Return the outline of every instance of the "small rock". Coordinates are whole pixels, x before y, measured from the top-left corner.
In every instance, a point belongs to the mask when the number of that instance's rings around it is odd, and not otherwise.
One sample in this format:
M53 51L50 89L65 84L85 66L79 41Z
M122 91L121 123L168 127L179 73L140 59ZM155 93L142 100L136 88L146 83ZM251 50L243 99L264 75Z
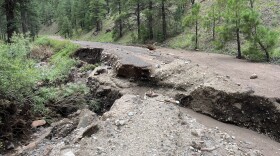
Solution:
M80 128L78 132L77 133L77 137L76 135L75 142L76 142L80 140L85 137L91 137L91 136L99 131L99 128L97 124L92 124L87 127L85 128Z
M198 137L199 135L197 131L196 130L192 130L191 133L193 136Z
M80 112L79 122L77 128L77 129L89 127L88 126L95 122L97 122L97 118L98 118L96 114L93 112L87 109L85 109Z
M50 155L51 151L52 151L53 147L49 146L46 148L45 147L44 154L42 155L46 156Z
M153 97L157 97L159 95L150 90L150 91L144 94L147 96L153 98Z
M129 111L128 116L134 116L134 112L130 112Z
M32 128L37 128L37 127L45 125L47 122L44 120L35 120L37 121L33 121L31 125Z
M127 123L123 120L120 120L120 125L122 126L126 124Z
M62 154L62 156L75 156L75 155L72 151L68 151L68 152Z
M124 120L116 120L115 123L116 126L124 126L126 123L126 121Z
M11 150L15 149L15 145L11 142L7 142L6 144L6 148L7 150Z
M97 68L94 72L95 77L97 75L98 75L102 74L107 73L107 69L101 68Z
M257 79L258 77L258 75L256 74L254 74L250 76L250 79Z

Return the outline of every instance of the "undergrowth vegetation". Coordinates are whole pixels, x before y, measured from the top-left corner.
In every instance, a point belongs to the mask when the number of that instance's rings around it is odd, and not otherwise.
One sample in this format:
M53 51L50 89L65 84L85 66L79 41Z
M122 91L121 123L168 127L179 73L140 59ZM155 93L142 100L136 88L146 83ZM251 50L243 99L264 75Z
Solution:
M1 94L7 97L12 99L21 100L25 97L31 94L32 90L38 80L40 80L40 73L39 69L35 68L36 62L28 57L29 53L31 49L31 45L28 39L24 39L22 35L12 37L13 43L9 45L5 44L1 44L0 47L0 90Z
M52 113L49 107L62 102L76 101L76 104L82 104L86 102L79 100L79 96L82 95L80 99L84 99L84 97L89 91L86 85L76 84L70 82L69 77L71 69L79 62L71 56L80 47L68 41L58 41L44 37L38 38L35 42L31 42L31 39L26 38L22 35L14 35L10 44L0 43L0 124L0 153L4 147L2 146L4 141L23 136L29 128L31 120L35 118L47 117Z
M49 64L51 65L46 68L42 68L43 72L41 74L42 79L48 81L53 82L57 80L61 80L65 79L68 75L71 68L77 64L77 60L71 59L71 55L80 47L68 41L59 41L43 37L38 39L35 42L36 45L43 46L48 46L53 50L54 54L49 60Z

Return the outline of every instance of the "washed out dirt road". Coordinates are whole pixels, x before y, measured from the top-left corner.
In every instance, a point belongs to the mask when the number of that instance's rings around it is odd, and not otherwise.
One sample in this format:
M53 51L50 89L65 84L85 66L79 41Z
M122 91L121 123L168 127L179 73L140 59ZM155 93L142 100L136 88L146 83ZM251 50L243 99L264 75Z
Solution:
M181 50L177 50L165 48L159 48L154 51L150 51L147 49L139 47L118 45L114 44L106 43L101 43L81 41L73 41L81 46L88 47L98 47L106 49L118 49L123 50L130 55L135 55L154 63L160 62L163 63L167 63L177 59L190 60L190 61L210 70L215 73L221 75L228 76L235 82L242 85L252 89L256 92L253 94L269 97L276 97L280 98L280 66L278 65L262 63L255 63L249 62L245 60L239 60L232 56L230 56L219 54L201 52ZM258 79L250 79L251 74L258 74Z
M154 86L146 85L146 81L142 82L129 81L115 75L116 71L103 65L100 67L108 70L105 73L96 75L94 73L89 75L94 84L89 87L94 87L99 86L96 91L101 93L113 89L119 90L123 96L113 104L112 109L101 116L95 121L88 123L89 127L97 125L99 129L90 133L92 137L86 137L77 142L73 140L82 129L78 128L65 137L58 137L51 140L46 139L39 144L37 148L26 152L25 155L40 155L47 150L50 155L60 156L65 154L80 155L202 155L239 155L272 156L280 154L280 144L267 136L253 131L228 124L222 123L207 116L199 114L191 110L179 106L168 100L176 94L186 93L186 95L201 86L213 87L218 90L225 90L226 94L232 92L254 91L253 94L267 97L280 98L279 91L280 93L280 66L267 64L256 63L252 63L242 60L238 60L231 56L160 48L154 51L139 47L117 45L108 43L100 43L81 41L72 41L88 49L99 48L104 49L104 53L109 53L118 57L120 64L133 65L140 68L152 67L156 70L151 74L157 79L162 79L160 85ZM242 106L241 103L234 103L233 109L238 112ZM88 118L88 114L79 113L81 123L85 117ZM154 92L157 96L152 98L146 96L150 91ZM258 79L251 80L250 76L257 73ZM223 96L224 93L214 92L219 96ZM77 119L72 119L69 116L69 120L76 122ZM274 105L280 105L277 101ZM65 125L61 125L63 130ZM124 66L129 68L132 66Z

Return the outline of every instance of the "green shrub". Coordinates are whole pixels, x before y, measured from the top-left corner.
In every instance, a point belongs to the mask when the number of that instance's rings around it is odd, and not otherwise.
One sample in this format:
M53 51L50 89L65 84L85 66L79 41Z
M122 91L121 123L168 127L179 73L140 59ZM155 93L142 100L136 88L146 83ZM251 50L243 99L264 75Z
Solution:
M98 64L93 64L95 65L91 64L86 64L85 66L81 67L80 71L82 72L86 72L92 70L93 71L97 66L98 68Z
M259 49L258 45L255 42L255 44L251 42L246 42L243 47L243 54L245 57L247 59L251 61L257 62L261 62L264 61L265 55L265 53Z
M90 100L88 103L88 105L89 109L95 112L101 112L102 110L102 104L100 100L94 99L96 100Z
M28 39L24 39L23 35L15 35L13 38L13 43L9 45L5 44L0 45L0 92L15 99L20 100L26 96L31 94L32 88L36 83L39 79L39 70L35 68L35 62L27 57L30 52L30 43Z
M270 57L275 58L279 58L280 60L280 47L278 47L274 49L272 53L272 56Z

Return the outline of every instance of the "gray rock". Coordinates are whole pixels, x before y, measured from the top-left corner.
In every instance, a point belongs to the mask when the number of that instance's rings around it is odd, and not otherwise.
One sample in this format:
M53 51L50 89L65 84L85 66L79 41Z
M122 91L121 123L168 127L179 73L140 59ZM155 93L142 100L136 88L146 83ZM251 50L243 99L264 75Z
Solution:
M7 150L11 150L15 149L15 145L11 142L7 142L6 144L6 148Z
M80 118L79 123L77 127L77 129L84 128L88 127L88 126L97 121L97 117L98 118L96 114L91 111L87 109L84 109L80 114Z
M191 133L193 136L198 137L199 135L197 131L196 130L192 130Z
M130 112L129 111L128 116L134 116L135 113L134 112Z
M256 74L254 74L250 76L250 79L257 79L258 77L258 75Z
M126 121L124 120L116 120L115 123L116 126L124 126L126 123Z
M75 156L75 154L71 151L70 151L63 153L62 156Z

